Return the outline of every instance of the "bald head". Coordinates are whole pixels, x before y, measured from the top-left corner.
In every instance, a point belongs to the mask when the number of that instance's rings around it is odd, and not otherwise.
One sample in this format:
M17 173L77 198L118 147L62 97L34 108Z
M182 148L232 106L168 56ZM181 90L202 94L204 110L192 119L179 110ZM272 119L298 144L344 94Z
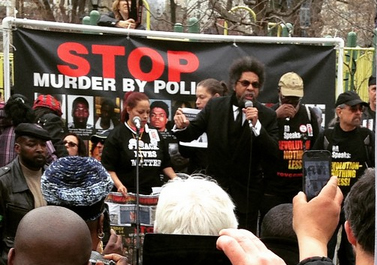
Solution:
M8 264L18 265L20 264L29 265L33 264L46 265L54 264L57 265L69 265L67 264L87 265L91 252L92 244L89 230L87 225L81 217L72 211L66 208L57 206L47 206L34 209L25 215L18 226L15 239L14 248L10 252L8 256Z

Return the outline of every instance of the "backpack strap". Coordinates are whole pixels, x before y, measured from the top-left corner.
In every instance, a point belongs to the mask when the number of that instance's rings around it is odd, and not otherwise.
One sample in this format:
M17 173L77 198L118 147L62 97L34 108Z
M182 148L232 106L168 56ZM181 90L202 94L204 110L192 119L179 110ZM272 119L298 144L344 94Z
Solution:
M305 105L305 106L309 120L312 121L311 118L311 108L307 105Z
M328 129L324 131L324 133L323 146L325 150L329 150L330 152L332 151L328 149L330 144L330 141L332 141L333 129L334 128L328 128Z
M366 137L364 134L363 139L363 140L365 148L366 156L366 166L368 169L370 164L371 166L370 156L371 158L371 153L373 150L371 143L371 141L369 133L368 132L370 131L363 130L361 131L366 133Z

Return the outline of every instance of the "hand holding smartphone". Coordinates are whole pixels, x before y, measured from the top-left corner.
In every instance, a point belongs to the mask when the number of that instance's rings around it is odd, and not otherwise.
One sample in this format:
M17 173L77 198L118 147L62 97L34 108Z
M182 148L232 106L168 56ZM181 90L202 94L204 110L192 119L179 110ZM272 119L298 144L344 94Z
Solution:
M303 160L303 190L307 197L308 201L317 196L323 187L327 183L331 176L331 153L327 150L310 150L304 152L302 160Z

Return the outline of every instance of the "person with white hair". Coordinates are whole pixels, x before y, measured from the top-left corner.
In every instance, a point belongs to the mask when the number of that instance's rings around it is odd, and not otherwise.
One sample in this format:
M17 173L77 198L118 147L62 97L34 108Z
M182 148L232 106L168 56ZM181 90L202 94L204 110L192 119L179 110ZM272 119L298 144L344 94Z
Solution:
M218 236L221 229L238 227L238 222L234 211L236 207L229 195L218 185L216 181L202 175L192 175L187 178L175 178L164 185L160 194L156 210L156 216L154 224L154 233L175 234L204 235L213 235Z

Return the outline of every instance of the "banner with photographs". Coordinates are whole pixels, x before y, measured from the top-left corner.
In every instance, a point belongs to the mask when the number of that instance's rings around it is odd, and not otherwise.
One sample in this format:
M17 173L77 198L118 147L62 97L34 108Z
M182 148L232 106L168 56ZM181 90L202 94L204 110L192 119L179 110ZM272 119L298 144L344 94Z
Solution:
M301 102L321 106L327 123L333 116L332 110L335 99L336 52L333 46L325 46L294 44L276 44L179 41L106 34L94 34L55 32L19 28L13 32L14 54L14 83L13 92L23 94L33 100L40 94L52 94L62 103L64 120L68 131L76 133L86 139L95 133L110 129L119 123L124 94L129 91L138 91L146 93L152 102L161 101L168 106L168 125L172 126L172 119L177 108L183 106L195 109L195 97L196 83L209 77L227 81L229 67L234 59L244 56L254 56L266 65L266 81L258 99L265 104L278 102L277 84L281 75L289 71L296 71L304 79L305 95Z

